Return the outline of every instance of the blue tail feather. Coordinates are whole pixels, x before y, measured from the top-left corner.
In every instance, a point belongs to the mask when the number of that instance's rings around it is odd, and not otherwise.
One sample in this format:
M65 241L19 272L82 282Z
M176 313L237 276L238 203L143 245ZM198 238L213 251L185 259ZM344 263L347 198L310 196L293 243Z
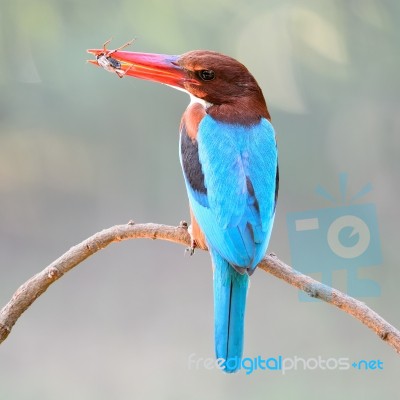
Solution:
M246 303L247 290L249 281L249 277L246 273L242 274L238 273L232 266L217 253L211 250L214 267L214 318L215 344L216 358L225 360L222 364L223 370L228 373L234 372L239 368L243 352L244 328L244 319Z

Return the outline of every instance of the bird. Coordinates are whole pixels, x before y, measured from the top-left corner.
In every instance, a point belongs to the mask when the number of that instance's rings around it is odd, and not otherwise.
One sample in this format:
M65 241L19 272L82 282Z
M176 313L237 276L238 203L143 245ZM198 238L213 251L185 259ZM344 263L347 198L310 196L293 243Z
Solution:
M168 85L189 94L190 102L183 114L180 125L179 156L188 197L191 220L190 232L192 239L192 248L208 249L212 259L213 275L215 354L220 367L226 374L240 370L244 344L244 324L247 295L250 277L266 254L274 221L279 184L278 152L275 132L263 93L255 78L244 65L232 57L211 50L195 50L179 55L169 55L116 50L111 56L118 61L119 75L130 76ZM89 54L98 55L105 49L89 49ZM95 65L97 60L88 60Z

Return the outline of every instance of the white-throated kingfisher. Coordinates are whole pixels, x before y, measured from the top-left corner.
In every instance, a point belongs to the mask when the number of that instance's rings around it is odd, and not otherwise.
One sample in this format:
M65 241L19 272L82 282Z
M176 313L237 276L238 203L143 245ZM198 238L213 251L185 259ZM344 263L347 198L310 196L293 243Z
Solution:
M192 241L198 247L209 250L213 262L215 349L217 359L223 359L220 364L225 372L235 372L240 366L243 350L244 318L249 277L266 253L274 219L279 180L276 139L265 100L258 84L246 67L234 59L216 52L199 50L177 56L121 51L112 51L112 63L118 66L120 74L162 83L184 91L190 95L191 101L183 115L180 127L180 159L190 205ZM104 55L104 48L87 51L97 56Z

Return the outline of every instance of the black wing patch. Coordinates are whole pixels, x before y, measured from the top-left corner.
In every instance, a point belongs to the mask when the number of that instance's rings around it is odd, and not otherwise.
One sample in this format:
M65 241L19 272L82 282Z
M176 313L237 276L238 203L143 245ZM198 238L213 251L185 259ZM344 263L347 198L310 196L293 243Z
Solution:
M187 134L185 124L182 124L181 135L181 149L182 164L185 176L188 182L194 191L202 194L207 195L207 190L205 186L204 180L204 176L199 158L198 151L198 144L196 140L192 140Z
M277 163L276 176L276 180L275 195L274 210L275 212L278 197L279 185L279 166Z
M253 202L254 207L258 214L259 214L260 210L259 209L259 204L257 199L255 196L255 192L252 183L249 178L249 177L246 176L246 180L247 190Z

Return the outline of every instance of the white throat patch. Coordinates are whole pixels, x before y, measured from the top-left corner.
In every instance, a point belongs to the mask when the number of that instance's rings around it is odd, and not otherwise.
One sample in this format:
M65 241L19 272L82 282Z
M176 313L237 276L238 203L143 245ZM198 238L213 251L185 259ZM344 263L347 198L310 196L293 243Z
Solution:
M214 104L208 102L193 95L189 93L190 99L190 105L195 103L199 103L200 104L206 109L207 109Z
M167 84L166 86L170 86L172 88L183 92L189 95L190 97L190 103L189 105L196 103L198 103L200 104L206 109L213 105L213 104L206 101L197 97L190 93L186 90L182 88Z

